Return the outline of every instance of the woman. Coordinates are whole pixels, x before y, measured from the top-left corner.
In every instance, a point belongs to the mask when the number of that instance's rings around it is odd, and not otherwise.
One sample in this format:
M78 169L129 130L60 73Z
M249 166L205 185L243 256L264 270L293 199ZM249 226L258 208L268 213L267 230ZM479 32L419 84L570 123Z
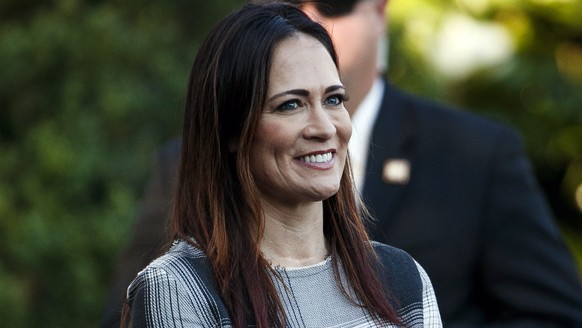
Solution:
M199 50L191 71L185 115L180 173L172 220L174 243L166 253L141 272L128 289L128 303L132 327L196 326L207 327L299 327L440 326L440 318L431 284L421 267L403 251L369 241L359 214L351 179L347 148L351 132L350 118L343 104L348 97L339 77L336 55L330 37L321 26L311 21L298 8L282 4L263 6L249 5L225 18L215 27Z

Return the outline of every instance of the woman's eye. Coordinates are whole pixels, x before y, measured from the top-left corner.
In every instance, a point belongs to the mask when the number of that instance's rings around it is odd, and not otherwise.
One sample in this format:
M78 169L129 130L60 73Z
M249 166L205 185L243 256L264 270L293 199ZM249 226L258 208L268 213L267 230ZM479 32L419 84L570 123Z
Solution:
M290 111L296 109L300 107L300 102L297 100L291 100L287 101L277 107L277 110L282 111Z
M325 100L326 105L331 106L338 106L342 104L346 99L345 95L341 94L338 94L330 96Z

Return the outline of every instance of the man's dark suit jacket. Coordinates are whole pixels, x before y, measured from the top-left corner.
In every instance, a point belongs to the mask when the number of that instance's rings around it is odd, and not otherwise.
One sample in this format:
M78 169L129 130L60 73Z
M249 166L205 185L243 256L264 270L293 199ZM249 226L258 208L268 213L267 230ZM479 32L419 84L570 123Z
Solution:
M405 249L424 267L432 280L445 327L582 327L582 287L574 261L566 247L547 204L535 180L519 139L515 133L499 124L405 94L387 84L381 109L373 130L363 194L364 199L378 221L371 229L372 239ZM104 326L110 326L118 317L124 292L136 273L148 264L165 240L168 215L177 172L180 143L176 140L165 147L157 158L151 180L129 244L121 255L112 295L105 314ZM409 165L409 181L392 181L383 168L393 159Z

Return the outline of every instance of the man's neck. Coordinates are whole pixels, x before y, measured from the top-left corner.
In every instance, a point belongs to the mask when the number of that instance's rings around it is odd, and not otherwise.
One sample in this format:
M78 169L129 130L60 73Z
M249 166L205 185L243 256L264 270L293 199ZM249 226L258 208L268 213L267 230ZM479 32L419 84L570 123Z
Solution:
M349 97L349 100L346 104L346 108L352 118L356 111L370 91L374 82L378 78L378 74L372 74L369 76L359 78L353 83L349 80L344 81Z

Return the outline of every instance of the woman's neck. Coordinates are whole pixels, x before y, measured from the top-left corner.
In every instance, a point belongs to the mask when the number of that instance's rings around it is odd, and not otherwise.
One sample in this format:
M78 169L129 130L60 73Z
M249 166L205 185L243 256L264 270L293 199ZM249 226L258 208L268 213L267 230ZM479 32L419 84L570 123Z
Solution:
M323 229L323 210L321 201L307 206L303 206L293 209L285 209L275 208L271 206L264 206L265 212L265 228L261 242L261 250L265 258L273 265L284 267L302 267L312 265L323 261L329 254L329 249L324 236Z

